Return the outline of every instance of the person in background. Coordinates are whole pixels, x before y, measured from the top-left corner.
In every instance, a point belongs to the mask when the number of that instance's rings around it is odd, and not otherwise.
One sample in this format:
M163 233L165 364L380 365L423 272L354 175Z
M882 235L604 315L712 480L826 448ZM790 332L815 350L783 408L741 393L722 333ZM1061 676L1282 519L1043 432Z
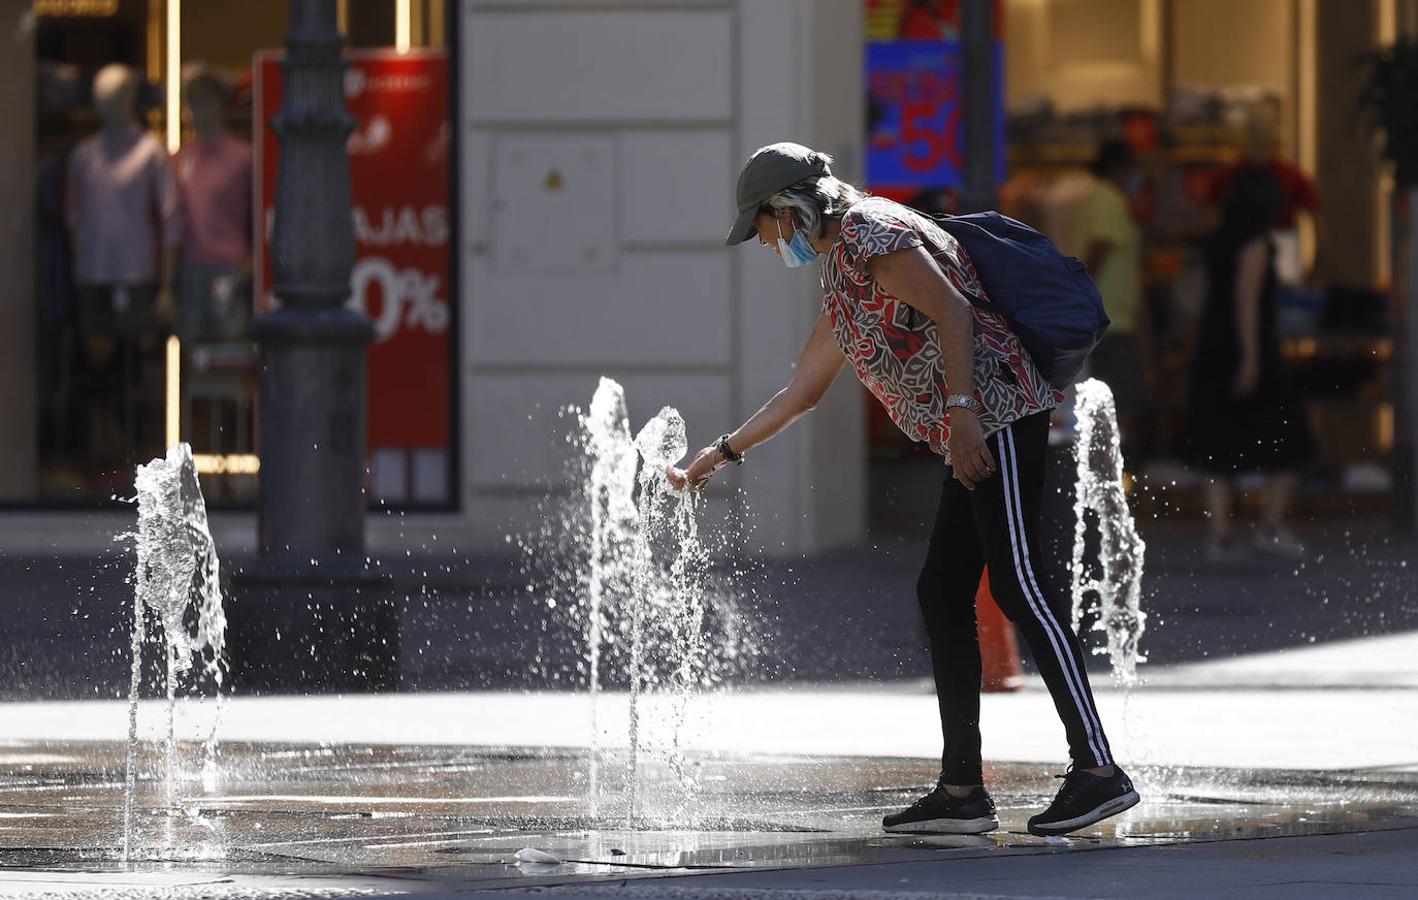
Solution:
M100 131L81 140L70 155L66 180L65 217L72 236L75 281L79 299L79 326L91 369L99 375L91 407L90 442L93 464L104 470L155 448L158 440L139 441L137 389L141 357L155 350L159 316L168 312L171 259L180 234L177 194L167 151L161 141L135 121L138 78L127 66L112 64L98 71L93 84L94 104L101 123Z
M1258 169L1270 174L1278 186L1279 198L1270 227L1275 251L1277 276L1282 284L1299 285L1306 279L1301 257L1300 224L1301 216L1309 216L1318 243L1320 236L1320 196L1313 180L1301 169L1281 156L1280 113L1277 102L1271 101L1254 104L1247 118L1241 160L1215 174L1206 192L1212 205L1221 209L1233 184L1240 173Z
M180 259L177 271L178 334L185 341L205 342L237 340L244 335L250 311L252 153L248 145L231 134L222 122L227 89L218 76L199 68L186 79L185 94L195 136L183 144L174 158L184 228Z
M1208 288L1191 375L1190 428L1183 447L1187 460L1209 474L1206 490L1209 524L1206 554L1212 560L1234 559L1242 551L1234 538L1232 512L1235 475L1245 472L1269 473L1264 519L1251 538L1257 550L1295 558L1304 557L1305 549L1285 525L1299 467L1313 455L1313 443L1298 396L1285 375L1276 325L1277 279L1270 228L1283 201L1282 184L1266 169L1252 168L1237 172L1223 207L1220 226L1206 243Z
M1111 325L1090 358L1091 374L1108 384L1114 393L1124 450L1134 451L1140 439L1139 431L1153 379L1150 319L1142 292L1141 232L1131 210L1130 199L1141 189L1143 173L1129 144L1119 138L1102 143L1093 164L1093 184L1080 200L1074 214L1070 245L1072 253L1084 261L1099 288Z

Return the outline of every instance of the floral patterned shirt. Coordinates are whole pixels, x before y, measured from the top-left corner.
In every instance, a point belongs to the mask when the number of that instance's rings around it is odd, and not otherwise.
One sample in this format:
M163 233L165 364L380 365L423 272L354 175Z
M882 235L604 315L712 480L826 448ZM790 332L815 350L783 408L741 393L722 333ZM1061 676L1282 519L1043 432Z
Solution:
M840 236L825 254L821 269L824 313L829 316L838 343L864 385L881 402L896 425L913 440L923 442L949 462L948 443L950 415L944 404L949 393L935 321L881 288L866 268L872 257L921 246L926 248L954 287L970 301L974 322L974 394L985 409L979 420L986 437L1024 417L1054 408L1062 398L1042 376L1002 316L974 302L988 300L971 262L959 243L931 220L902 205L883 198L870 197L852 206L843 216Z

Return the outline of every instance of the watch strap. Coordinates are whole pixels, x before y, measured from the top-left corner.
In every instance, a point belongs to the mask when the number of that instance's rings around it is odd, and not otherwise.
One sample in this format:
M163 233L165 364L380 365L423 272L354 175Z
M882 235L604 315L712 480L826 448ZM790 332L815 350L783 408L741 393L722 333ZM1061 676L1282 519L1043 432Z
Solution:
M963 408L969 410L977 416L983 415L984 410L983 404L973 396L966 394L950 394L946 400L946 405L947 409L955 407Z
M715 448L721 453L727 461L741 465L744 460L743 454L736 452L729 446L728 441L730 434L725 433L718 438L715 444Z

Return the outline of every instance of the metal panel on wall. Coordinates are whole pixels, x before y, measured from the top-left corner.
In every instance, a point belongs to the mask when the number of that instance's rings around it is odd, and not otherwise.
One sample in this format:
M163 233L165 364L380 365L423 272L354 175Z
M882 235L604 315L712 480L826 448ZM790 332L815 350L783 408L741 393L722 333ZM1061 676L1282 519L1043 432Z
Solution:
M610 137L574 135L506 136L495 141L492 205L493 256L498 274L530 274L593 275L613 272L616 266L617 238L616 230L615 143Z

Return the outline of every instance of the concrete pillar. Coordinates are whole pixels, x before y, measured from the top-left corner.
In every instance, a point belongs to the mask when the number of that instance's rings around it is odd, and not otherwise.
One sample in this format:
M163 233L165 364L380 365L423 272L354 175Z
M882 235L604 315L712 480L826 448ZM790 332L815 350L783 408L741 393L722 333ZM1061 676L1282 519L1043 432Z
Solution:
M866 391L847 366L824 402L813 412L813 447L810 462L813 482L808 486L810 525L803 537L803 547L820 550L846 545L866 536L869 482L866 455ZM863 5L855 0L812 1L814 116L809 128L815 146L827 147L837 159L836 172L844 179L860 185L865 177L865 107L862 66L864 33ZM818 312L821 292L814 277L811 286L811 311Z
M1396 23L1399 36L1411 39L1418 37L1418 0L1395 0L1397 13Z
M9 36L8 50L0 60L0 121L10 123L9 133L0 146L0 201L10 213L0 221L0 270L6 273L0 288L0 420L5 423L6 439L0 442L0 501L33 501L37 489L36 302L34 280L35 139L33 10L30 0L0 0L0 31Z
M729 194L739 166L756 147L782 140L795 140L834 155L833 171L842 179L860 184L864 176L862 59L863 7L857 0L797 0L780 3L744 2L739 7L738 151L734 171L722 180L722 209L732 210ZM754 549L775 555L813 552L861 539L867 525L864 390L850 370L845 369L817 409L756 451L742 473L754 525ZM793 364L821 311L821 288L816 277L787 269L776 255L751 243L730 249L739 275L736 412L741 422L790 380Z
M1323 0L1316 7L1316 117L1317 157L1315 174L1322 200L1318 273L1325 282L1366 286L1373 285L1376 275L1375 254L1379 167L1369 131L1355 111L1356 99L1362 87L1362 71L1354 60L1374 48L1377 22L1375 5L1344 0Z

